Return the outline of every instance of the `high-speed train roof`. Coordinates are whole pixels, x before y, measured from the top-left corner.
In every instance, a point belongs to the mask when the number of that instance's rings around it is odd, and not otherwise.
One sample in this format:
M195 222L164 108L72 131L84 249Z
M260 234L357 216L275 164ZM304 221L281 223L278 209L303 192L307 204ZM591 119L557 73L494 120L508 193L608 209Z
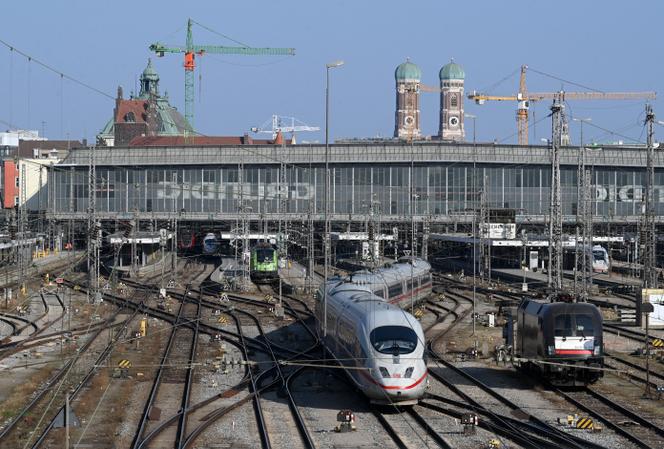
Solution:
M420 323L410 314L404 310L387 302L370 292L352 284L343 284L348 287L343 290L338 290L332 289L328 290L328 306L331 305L343 315L350 316L354 320L362 321L364 329L371 329L381 326L404 326L409 327L415 330L423 342L423 336Z
M371 287L371 288L388 285L400 280L410 278L411 276L416 277L429 272L431 268L430 264L422 259L411 257L401 257L396 264L371 271L367 270L358 271L344 278L343 282L332 290L337 291L352 289L351 285L362 285Z

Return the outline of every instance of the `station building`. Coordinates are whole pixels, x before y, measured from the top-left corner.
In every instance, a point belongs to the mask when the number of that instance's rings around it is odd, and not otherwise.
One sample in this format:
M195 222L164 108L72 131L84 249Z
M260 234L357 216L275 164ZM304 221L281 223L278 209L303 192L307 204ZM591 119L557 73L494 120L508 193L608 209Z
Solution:
M96 170L96 207L99 219L110 220L133 217L141 219L169 218L175 215L190 221L213 222L236 219L242 215L252 220L275 220L280 218L321 221L324 215L325 145L223 145L219 146L188 146L104 147L73 149L65 160L51 170L48 215L57 220L85 219L88 206L88 170L91 150L95 152ZM545 225L549 209L550 149L545 146L523 146L445 142L407 142L387 141L383 143L332 144L329 150L330 177L329 216L340 223L366 222L371 206L384 222L469 223L479 207L483 190L487 207L516 209L518 224ZM636 225L641 218L645 180L646 151L643 147L606 146L586 153L586 165L592 172L592 210L595 222ZM576 181L579 148L564 147L561 158L564 223L575 223L578 200ZM664 157L656 154L655 194L657 222L664 216Z

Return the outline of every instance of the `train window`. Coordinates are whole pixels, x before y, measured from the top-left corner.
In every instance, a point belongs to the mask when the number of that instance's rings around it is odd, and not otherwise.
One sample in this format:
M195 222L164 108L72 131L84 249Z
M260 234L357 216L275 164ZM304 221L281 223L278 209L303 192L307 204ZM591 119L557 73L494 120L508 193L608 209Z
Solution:
M573 335L571 315L558 315L555 319L554 336L559 337L570 337Z
M257 249L256 252L256 260L259 262L268 262L272 261L273 255L273 249Z
M383 289L379 289L374 291L374 295L378 296L384 299L384 291Z
M406 289L409 291L413 289L413 282L414 280L412 278L406 281Z
M370 340L373 346L378 352L395 355L404 354L408 354L414 351L417 346L418 340L417 334L411 328L403 326L381 326L373 330L370 334Z
M388 292L388 296L391 298L401 295L403 292L402 285L401 283L397 283L390 286L389 287Z
M574 315L560 315L556 317L555 322L554 335L560 337L586 337L594 335L594 330L592 316L588 315L576 314Z
M575 317L575 330L576 336L581 336L585 337L589 336L593 336L594 332L593 331L593 321L591 315L586 315L577 314Z
M604 261L605 257L604 252L602 251L593 251L593 257L594 261Z

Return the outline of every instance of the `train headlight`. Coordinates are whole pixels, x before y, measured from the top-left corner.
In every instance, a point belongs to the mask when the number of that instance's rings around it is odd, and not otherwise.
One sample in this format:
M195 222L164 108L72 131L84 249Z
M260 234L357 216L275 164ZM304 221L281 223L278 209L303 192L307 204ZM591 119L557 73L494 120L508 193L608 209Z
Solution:
M548 346L547 349L547 353L549 356L553 356L555 353L555 346Z
M405 372L404 377L407 378L411 378L414 368L415 367L408 367Z
M390 375L388 371L385 367L380 367L379 370L383 378L390 378Z
M601 347L600 345L596 345L595 347L594 345L593 354L595 356L600 356L601 354Z

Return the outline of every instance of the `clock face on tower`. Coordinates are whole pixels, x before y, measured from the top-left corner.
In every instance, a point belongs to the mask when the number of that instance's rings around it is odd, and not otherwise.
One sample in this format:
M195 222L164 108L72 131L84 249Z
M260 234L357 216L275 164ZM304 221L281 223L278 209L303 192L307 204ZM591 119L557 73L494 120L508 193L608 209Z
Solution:
M458 126L459 122L459 118L455 116L451 116L453 117L450 117L448 122L450 126L454 127Z
M414 117L409 115L404 117L404 124L407 126L412 126L414 122Z

